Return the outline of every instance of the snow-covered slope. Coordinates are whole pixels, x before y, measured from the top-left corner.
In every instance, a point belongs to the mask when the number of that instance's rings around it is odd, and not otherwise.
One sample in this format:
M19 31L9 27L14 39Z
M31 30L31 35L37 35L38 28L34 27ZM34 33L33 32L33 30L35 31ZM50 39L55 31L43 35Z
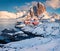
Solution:
M40 35L60 35L59 30L60 32L60 27L59 23L54 22L51 22L47 23L43 23L36 26L26 26L22 28L22 31L29 32L33 33L31 34Z
M56 38L48 37L44 38L40 37L36 37L34 38L28 39L16 42L12 42L5 45L4 48L0 48L0 51L34 51L32 50L37 51L59 51L60 49L60 43L59 45L60 41L60 38Z

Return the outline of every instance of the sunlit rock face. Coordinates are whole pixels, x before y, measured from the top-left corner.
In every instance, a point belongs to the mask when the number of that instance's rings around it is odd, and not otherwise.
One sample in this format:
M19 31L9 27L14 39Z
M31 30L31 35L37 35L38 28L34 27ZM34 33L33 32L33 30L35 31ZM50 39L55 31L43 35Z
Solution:
M38 16L41 15L44 11L45 13L46 9L45 6L41 3L38 2L37 5L36 5L31 8L30 9L30 15L32 16L36 15L34 16Z
M46 9L44 5L40 3L37 3L37 14L38 16L42 14L42 13L46 11Z
M50 18L49 14L45 11L44 13L39 16L43 15L42 16L42 19L50 19Z
M30 14L32 18L34 16L34 12L33 8L34 7L30 8Z

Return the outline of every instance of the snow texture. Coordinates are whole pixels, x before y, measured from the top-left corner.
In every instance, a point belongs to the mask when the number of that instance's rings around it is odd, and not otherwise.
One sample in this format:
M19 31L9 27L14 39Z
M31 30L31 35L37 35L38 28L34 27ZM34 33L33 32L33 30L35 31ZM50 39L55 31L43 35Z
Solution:
M16 42L12 42L5 45L4 48L0 48L0 51L59 51L60 49L60 38L57 38L55 39L51 37L47 38L37 37L29 39L28 39Z
M47 35L45 36L50 35L60 35L60 27L59 23L54 22L51 22L47 23L43 23L38 25L34 27L28 26L23 27L22 30L26 32L31 32L32 34L39 35Z

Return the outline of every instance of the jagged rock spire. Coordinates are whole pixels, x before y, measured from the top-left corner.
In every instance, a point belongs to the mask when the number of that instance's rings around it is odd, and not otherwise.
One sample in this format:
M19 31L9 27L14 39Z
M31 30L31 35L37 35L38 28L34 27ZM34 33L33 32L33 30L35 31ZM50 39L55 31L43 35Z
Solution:
M30 8L30 14L32 18L34 15L34 13L33 8Z
M37 6L39 8L40 3L38 1Z
M44 11L45 13L46 9L44 5L42 3L38 2L36 6L34 6L31 8L30 9L30 13L31 17L36 16L37 16L41 15Z
M44 12L45 10L46 12L46 10L45 6L41 3L38 2L37 5L37 14L38 16Z

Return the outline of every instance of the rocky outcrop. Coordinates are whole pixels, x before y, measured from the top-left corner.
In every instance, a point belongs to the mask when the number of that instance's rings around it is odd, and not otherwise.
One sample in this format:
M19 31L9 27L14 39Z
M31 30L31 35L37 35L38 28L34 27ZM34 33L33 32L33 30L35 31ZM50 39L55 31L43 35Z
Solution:
M37 35L50 36L59 36L60 35L59 30L60 32L59 23L51 22L48 23L48 22L40 24L37 26L26 26L22 28L21 27L22 31L26 32L30 32L30 34L33 33L31 34Z
M38 16L42 14L42 13L46 11L46 9L44 5L40 3L37 3L37 14Z
M30 8L30 14L32 18L34 16L34 12L33 8Z
M34 6L31 8L30 9L30 13L31 17L34 16L38 16L42 14L42 13L46 11L46 10L45 6L41 3L38 2L36 6Z

